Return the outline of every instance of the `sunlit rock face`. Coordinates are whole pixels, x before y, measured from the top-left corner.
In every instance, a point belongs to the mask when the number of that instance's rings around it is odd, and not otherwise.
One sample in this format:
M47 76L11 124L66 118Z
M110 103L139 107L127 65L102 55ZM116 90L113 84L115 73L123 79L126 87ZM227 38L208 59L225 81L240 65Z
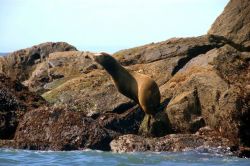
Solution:
M250 46L250 9L249 0L231 0L227 5L224 10L222 14L217 18L208 32L208 34L219 36L223 37L228 40L233 44L236 44L239 48L248 49L249 52Z

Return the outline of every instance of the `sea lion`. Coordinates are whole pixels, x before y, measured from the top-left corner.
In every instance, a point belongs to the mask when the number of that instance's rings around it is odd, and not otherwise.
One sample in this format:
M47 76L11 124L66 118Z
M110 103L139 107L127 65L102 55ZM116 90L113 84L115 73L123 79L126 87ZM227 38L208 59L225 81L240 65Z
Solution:
M133 100L142 108L145 113L150 115L154 115L158 112L158 108L160 105L160 92L158 86L155 81L151 78L149 76L131 71L125 68L114 58L109 54L107 53L101 52L103 53L96 53L92 55L88 56L103 67L111 76L119 92L126 96L127 97Z

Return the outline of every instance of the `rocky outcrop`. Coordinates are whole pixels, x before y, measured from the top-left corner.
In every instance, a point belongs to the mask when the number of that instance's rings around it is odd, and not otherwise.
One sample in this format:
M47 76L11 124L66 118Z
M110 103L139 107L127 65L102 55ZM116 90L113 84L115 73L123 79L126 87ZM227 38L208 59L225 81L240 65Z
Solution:
M239 49L246 50L250 51L250 9L249 0L231 0L225 8L223 12L216 20L213 24L211 28L208 32L208 34L210 34L222 37L229 41L230 43L236 45Z
M123 109L124 108L117 108L117 109L112 111L112 112L103 113L98 116L98 118L95 118L98 123L103 127L114 131L123 134L137 134L142 120L144 116L144 112L137 106L135 106L125 111ZM119 112L122 111L123 111L125 112ZM93 119L95 116L93 117L92 115Z
M41 67L34 71L34 76L30 77L29 83L29 87L33 87L37 85L45 91L43 97L51 103L66 103L74 106L81 110L87 110L93 112L102 112L111 111L120 105L131 101L119 93L116 89L110 76L96 64L95 64L89 59L84 57L92 53L70 52L50 54L47 62L44 62ZM215 42L207 36L203 36L198 38L176 39L171 39L165 42L155 44L150 46L151 47L145 46L140 47L141 50L149 50L141 55L137 62L130 63L130 59L135 59L135 54L127 54L127 50L116 53L113 55L123 64L128 64L127 69L148 75L158 82L156 83L160 86L164 84L190 59L213 48L221 46L221 43L217 41ZM156 53L157 49L167 53L153 60L143 60L151 54ZM55 78L46 83L41 83L41 81L44 77L49 75L47 74L61 76L61 78ZM45 69L49 64L50 66L49 70ZM171 48L173 47L178 47L175 49ZM172 51L168 52L170 48ZM162 103L165 99L163 97ZM178 49L177 54L175 54Z
M167 108L167 112L169 120L171 123L172 130L175 132L182 133L192 133L196 132L199 128L203 127L205 124L204 120L201 114L201 108L198 96L197 91L196 89L192 89L194 90L184 92L178 95L177 95L172 99Z
M76 48L64 42L58 42L56 43L50 42L46 43L45 43L34 46L30 48L19 50L9 54L9 55L2 57L0 57L0 73L4 73L11 78L20 80L22 82L26 80L30 77L32 72L37 65L44 61L45 61L49 54L54 52L69 51L74 51L77 49Z
M242 53L227 44L226 46L212 50L205 54L200 55L192 60L167 83L161 87L163 92L167 92L165 96L172 98L166 108L167 113L174 130L178 132L187 132L192 130L194 131L201 127L201 121L203 125L207 125L220 132L223 136L232 140L237 144L247 141L245 138L249 131L245 130L241 131L242 126L245 126L250 121L243 117L249 116L249 93L246 86L248 85L250 79L249 74L249 63L248 59L249 53ZM225 73L232 78L225 79L226 76L221 76ZM225 61L224 56L230 56ZM194 127L194 124L199 124L198 127ZM195 91L198 93L194 96ZM195 123L197 119L199 123ZM240 135L246 135L241 137ZM234 76L238 78L233 78Z
M45 99L51 103L65 103L81 110L93 113L111 111L118 107L124 103L130 102L130 100L123 96L118 92L113 84L112 80L98 65L93 63L90 59L85 58L90 52L66 51L68 52L58 52L49 54L46 59L40 63L33 65L33 69L29 76L23 83L31 90L40 93ZM187 38L171 39L161 43L151 44L150 47L146 46L140 47L140 50L148 50L144 52L142 51L127 54L128 50L119 52L114 55L123 64L129 64L128 69L151 76L158 84L160 86L167 82L188 60L215 47L218 47L222 44L217 41L215 42L207 36L203 36L196 38ZM131 59L136 59L133 57L141 52L142 52L137 63L130 63ZM152 59L160 49L163 54L155 59Z
M207 35L190 38L174 38L158 43L153 43L143 46L117 52L113 56L124 65L127 69L150 76L157 82L161 92L161 110L157 118L149 120L135 103L120 94L115 87L110 76L99 66L86 57L92 53L75 51L74 47L69 47L66 52L57 52L46 55L46 60L28 62L30 58L26 58L22 68L20 64L22 56L10 56L4 59L0 57L0 70L8 74L13 70L13 78L17 78L17 73L25 73L19 77L30 89L39 93L54 106L43 107L29 111L25 114L19 124L13 141L0 141L0 146L11 145L20 148L52 150L68 150L89 148L106 150L110 150L110 141L112 150L117 152L128 151L180 151L189 149L213 147L228 151L228 146L233 150L245 151L239 155L249 154L250 118L250 76L249 23L249 1L241 0L231 0L220 17L215 22ZM150 138L144 135L150 130L156 136L164 136L156 138ZM16 109L15 100L10 100L10 95L5 95ZM12 62L18 62L17 68ZM5 61L9 58L18 59ZM162 125L159 121L167 123ZM7 105L4 98L3 103ZM6 64L10 64L8 69Z
M97 149L104 150L108 150L109 143L112 139L114 133L110 133L96 124L92 118L84 117L83 112L75 112L71 110L58 107L52 108L41 108L37 110L31 111L25 114L23 121L19 125L16 134L15 139L16 147L18 148L38 150L73 150L87 148Z
M214 61L214 65L217 71L222 78L229 84L229 88L223 95L223 100L220 100L219 104L221 113L220 115L221 123L216 126L221 128L223 134L233 138L239 139L240 144L246 146L250 147L249 135L250 137L250 129L248 125L250 121L249 116L250 118L250 87L249 89L250 81L250 52L240 52L236 50L229 47L224 53L217 57ZM227 123L222 122L223 119L228 119Z
M71 79L74 78L81 76L83 74L87 73L92 70L97 68L98 66L91 61L90 59L86 58L85 58L88 54L92 54L88 52L72 51L68 51L66 52L59 52L51 53L47 56L46 60L37 65L32 72L30 76L27 80L24 81L24 84L28 86L32 91L43 93L47 91L51 90Z
M45 61L42 62L37 65L32 72L29 78L22 83L28 86L30 90L40 93L48 102L53 104L56 103L62 103L66 104L86 113L93 114L110 111L123 107L123 110L133 107L135 104L131 103L130 100L125 97L118 92L113 84L112 80L105 71L101 70L100 66L93 63L89 58L85 58L91 53L87 52L71 51L65 52L58 52L49 54Z
M173 97L167 109L172 110L171 103L175 98L188 92L189 90L198 89L199 102L200 102L202 114L206 124L219 131L224 136L244 146L250 146L248 139L249 135L249 127L246 127L249 122L249 99L250 69L249 58L250 54L249 25L250 21L249 14L249 1L245 0L231 0L228 4L223 12L214 23L208 33L215 40L220 40L222 44L223 42L228 45L225 46L194 58L178 73L165 86L169 88L163 87L162 91L171 90L165 94L168 97ZM168 111L169 116L178 109L173 110L175 111ZM177 128L182 128L178 124ZM203 72L205 67L207 71ZM203 85L207 86L206 89Z
M93 114L101 112L106 112L111 111L118 108L122 108L122 104L125 109L131 108L135 104L131 104L130 100L125 97L118 92L111 79L105 71L97 69L89 73L74 77L68 80L43 94L42 96L48 101L52 103L63 103L67 104L87 113Z
M229 140L222 137L214 136L211 135L209 136L198 133L196 134L171 134L163 137L157 138L142 138L141 136L135 135L129 134L131 135L124 135L119 137L115 139L110 143L112 151L121 153L122 152L136 152L140 151L143 152L150 151L159 152L170 151L175 152L191 150L198 149L205 149L210 150L214 148L219 149L223 154L226 152L230 152L230 148L228 148L232 145Z
M22 118L25 113L30 110L37 108L42 105L46 105L46 101L43 98L36 94L28 91L28 88L24 86L19 82L18 81L14 81L2 74L0 74L0 139L11 139L13 138L18 124Z
M175 74L178 70L179 68L183 67L182 65L187 61L198 55L206 52L216 47L220 47L224 43L219 43L219 41L216 41L208 36L199 36L201 37L185 38L172 38L168 40L162 42L156 43L152 43L147 45L134 48L125 50L122 50L114 54L114 58L115 57L124 65L140 64L144 63L148 63L161 60L163 59L167 59L171 60L174 57L180 57L177 61L178 65L174 66L177 68L173 69L172 74Z
M88 148L102 150L110 150L109 143L115 138L120 135L132 133L136 134L138 131L140 123L143 117L142 111L136 107L124 113L119 114L117 113L109 113L92 116L88 116L82 112L61 105L61 106L44 107L27 112L18 126L14 140L13 146L17 148L39 150L79 150ZM7 144L6 142L2 142L2 144Z

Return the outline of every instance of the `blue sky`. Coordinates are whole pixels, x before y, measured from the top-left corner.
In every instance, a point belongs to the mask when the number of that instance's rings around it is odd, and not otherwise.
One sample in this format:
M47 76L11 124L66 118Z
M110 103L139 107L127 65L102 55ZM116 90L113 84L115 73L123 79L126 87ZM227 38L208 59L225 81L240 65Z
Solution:
M49 41L64 41L76 46L79 50L100 51L114 52L123 49L143 45L148 43L162 41L174 37L189 37L202 35L206 33L216 18L223 10L229 0L0 0L0 19L1 23L0 30L0 52L9 52L28 47L41 43Z

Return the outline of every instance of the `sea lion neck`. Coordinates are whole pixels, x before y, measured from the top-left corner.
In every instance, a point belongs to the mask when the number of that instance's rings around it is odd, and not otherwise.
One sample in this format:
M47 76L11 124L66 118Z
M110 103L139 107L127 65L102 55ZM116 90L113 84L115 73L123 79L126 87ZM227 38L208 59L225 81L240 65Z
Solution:
M114 63L107 65L103 65L104 69L111 75L114 80L118 79L120 76L121 70L124 74L124 72L128 74L129 74L127 70L121 65L117 62L115 63Z

